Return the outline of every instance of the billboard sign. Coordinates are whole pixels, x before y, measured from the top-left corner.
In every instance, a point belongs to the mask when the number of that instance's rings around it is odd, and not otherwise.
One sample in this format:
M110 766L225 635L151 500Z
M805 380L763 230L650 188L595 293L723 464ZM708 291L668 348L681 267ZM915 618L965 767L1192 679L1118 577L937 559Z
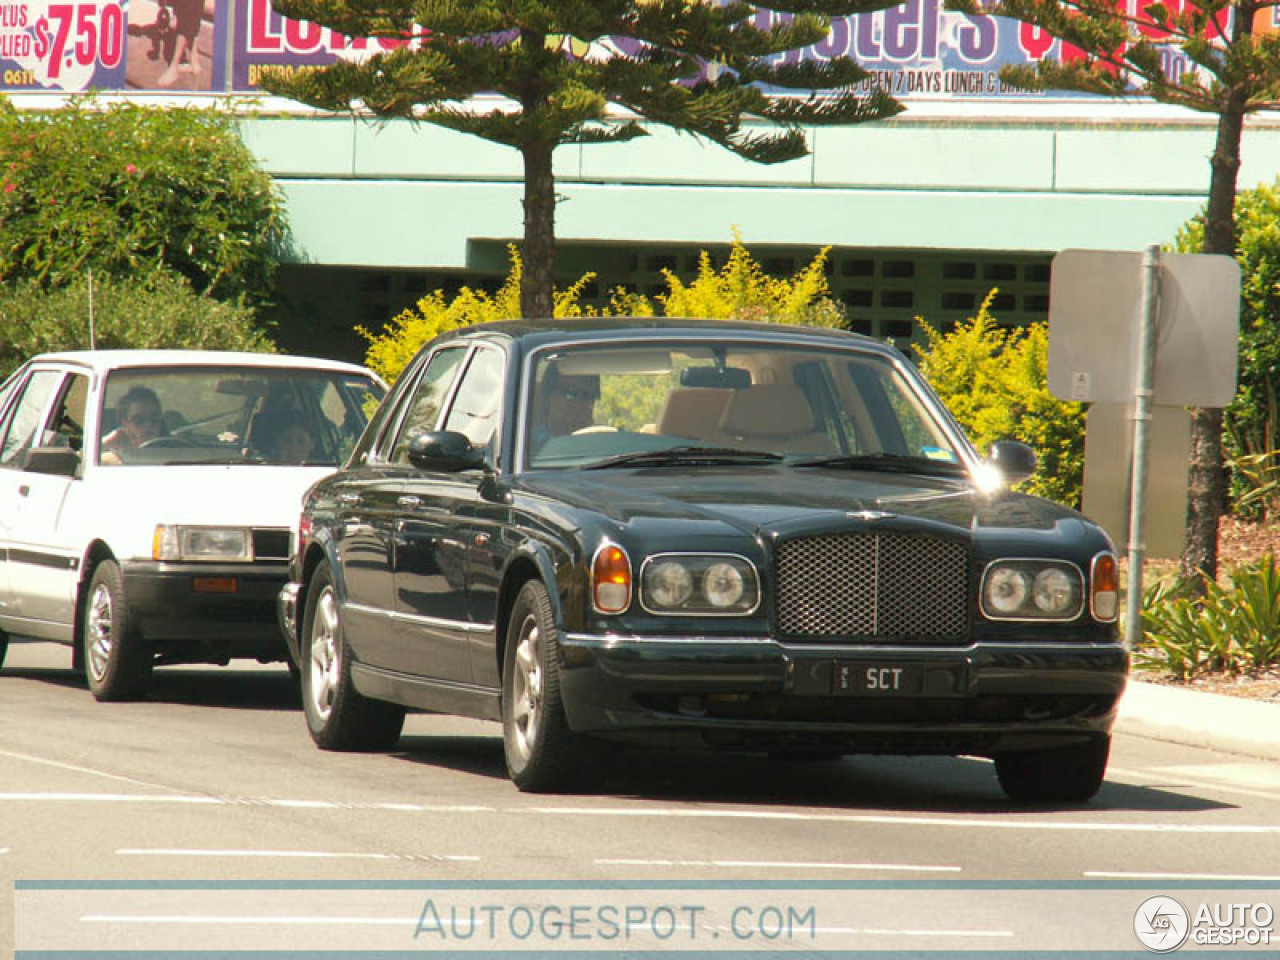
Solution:
M90 90L130 93L192 91L247 94L258 90L256 76L262 66L300 67L330 63L341 57L363 57L403 41L346 37L317 25L280 16L265 0L0 0L0 92L76 92ZM865 87L879 86L901 100L1028 98L1039 96L1007 87L997 76L1002 65L1034 63L1045 58L1068 59L1082 55L1036 27L1003 18L975 16L944 10L943 0L910 0L894 8L834 19L828 36L817 44L778 55L784 63L850 56L871 73ZM1181 51L1171 46L1164 51L1165 70L1175 79L1195 67ZM764 28L791 15L759 9L755 23ZM1254 30L1274 33L1277 11L1268 7ZM1140 21L1150 0L1124 0ZM616 37L615 48L625 50L627 41ZM576 45L568 41L561 46L571 55ZM1158 31L1148 26L1144 31L1158 41Z

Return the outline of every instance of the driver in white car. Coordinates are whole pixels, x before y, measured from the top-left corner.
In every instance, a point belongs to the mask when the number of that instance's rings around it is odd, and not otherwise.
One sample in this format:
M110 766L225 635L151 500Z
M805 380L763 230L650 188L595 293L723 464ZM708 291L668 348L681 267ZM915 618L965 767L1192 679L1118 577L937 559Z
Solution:
M137 448L148 441L160 436L164 431L162 404L154 391L144 386L134 386L122 397L119 406L121 417L120 426L103 437L102 443L101 462L117 464L123 461L123 453Z

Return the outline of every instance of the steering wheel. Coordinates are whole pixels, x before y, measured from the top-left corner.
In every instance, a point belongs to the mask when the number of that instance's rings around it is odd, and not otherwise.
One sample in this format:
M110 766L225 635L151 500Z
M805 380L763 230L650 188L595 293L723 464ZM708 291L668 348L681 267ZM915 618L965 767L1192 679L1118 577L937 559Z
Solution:
M188 448L196 445L190 440L177 436L167 435L165 436L158 436L145 441L138 445L138 449L151 449Z
M618 432L618 427L606 424L594 424L579 429L572 432L573 436Z

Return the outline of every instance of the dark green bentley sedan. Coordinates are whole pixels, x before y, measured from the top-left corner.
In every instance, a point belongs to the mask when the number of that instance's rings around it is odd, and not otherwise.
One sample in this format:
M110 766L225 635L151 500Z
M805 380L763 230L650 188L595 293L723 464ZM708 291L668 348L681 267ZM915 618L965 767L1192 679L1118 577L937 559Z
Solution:
M407 708L502 721L508 774L522 791L581 788L620 742L828 758L855 752L991 756L1001 786L1016 801L1087 801L1102 783L1129 658L1117 632L1118 582L1114 549L1102 529L1074 511L1008 489L1035 469L1035 455L1020 443L1000 442L982 459L907 359L891 347L855 334L787 326L697 320L609 319L502 323L459 329L424 345L377 412L345 467L314 485L305 498L279 617L301 675L306 721L319 747L340 750L388 748L398 740Z

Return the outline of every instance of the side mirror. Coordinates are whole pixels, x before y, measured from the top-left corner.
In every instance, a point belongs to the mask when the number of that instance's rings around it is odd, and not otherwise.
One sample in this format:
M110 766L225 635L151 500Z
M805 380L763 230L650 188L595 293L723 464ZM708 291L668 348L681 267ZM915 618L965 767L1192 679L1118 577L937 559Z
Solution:
M420 469L435 472L453 473L471 469L486 469L483 451L473 447L467 435L453 431L432 431L418 434L411 438L408 450L409 463Z
M31 448L24 454L22 468L24 472L69 477L74 477L78 473L81 459L78 451L66 446L45 446Z
M1026 479L1035 473L1037 466L1037 459L1034 449L1028 445L1017 441L1004 440L993 443L988 454L988 461L999 469L1011 486Z

